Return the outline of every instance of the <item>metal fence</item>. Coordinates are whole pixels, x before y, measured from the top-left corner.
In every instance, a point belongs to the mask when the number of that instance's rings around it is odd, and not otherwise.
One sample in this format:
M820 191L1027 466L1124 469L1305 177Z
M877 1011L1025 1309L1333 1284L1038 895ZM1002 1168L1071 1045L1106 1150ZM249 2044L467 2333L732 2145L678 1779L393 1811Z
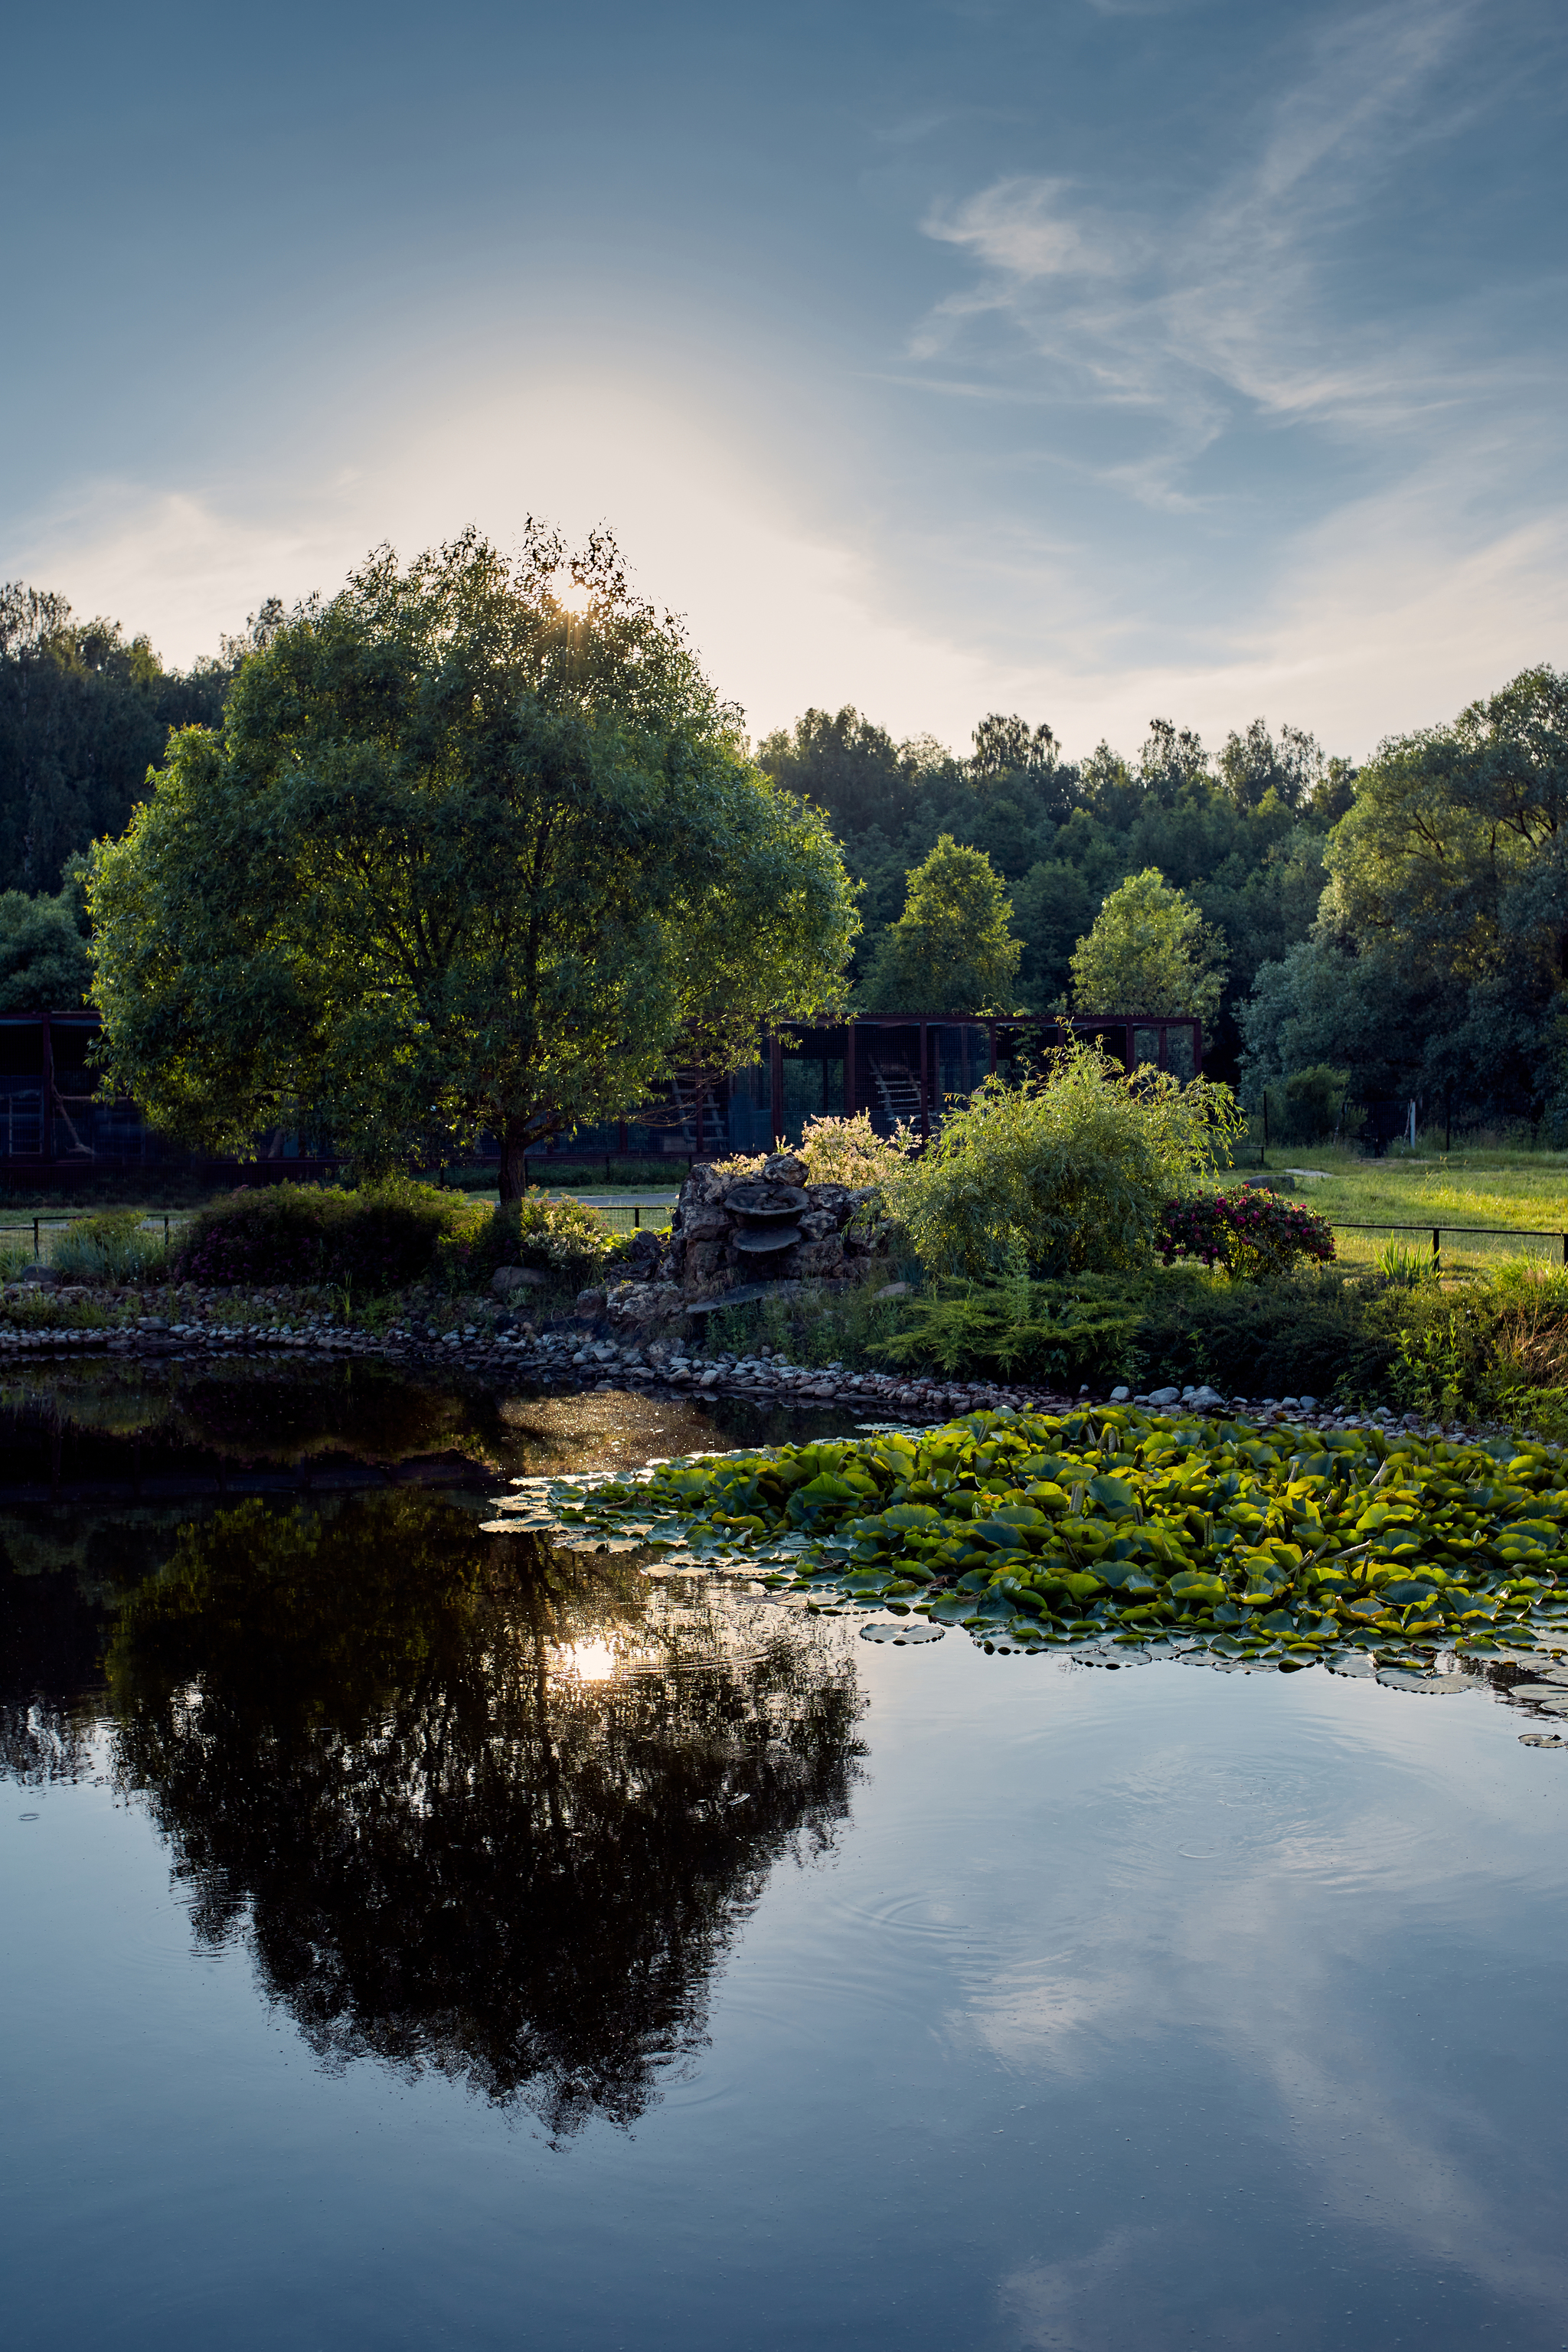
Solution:
M1568 1232L1551 1229L1530 1229L1509 1227L1461 1227L1421 1222L1348 1221L1326 1219L1334 1234L1420 1234L1425 1242L1429 1235L1431 1259L1435 1268L1440 1268L1443 1257L1442 1244L1444 1236L1484 1239L1488 1243L1511 1244L1537 1241L1552 1245L1546 1252L1522 1254L1542 1255L1568 1268Z

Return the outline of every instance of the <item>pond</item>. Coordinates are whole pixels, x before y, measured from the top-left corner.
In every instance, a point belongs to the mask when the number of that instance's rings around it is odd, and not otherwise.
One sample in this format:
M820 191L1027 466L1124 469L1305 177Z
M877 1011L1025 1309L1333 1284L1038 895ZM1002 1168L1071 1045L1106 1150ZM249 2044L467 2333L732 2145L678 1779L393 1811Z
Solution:
M1483 1665L1435 1696L1311 1667L1291 1675L986 1653L959 1630L917 1646L863 1640L858 1617L794 1608L742 1576L655 1570L634 1553L566 1560L536 1539L482 1531L500 1479L798 1435L812 1423L639 1395L539 1399L409 1381L374 1368L172 1367L164 1380L63 1369L0 1396L0 1989L4 2001L5 2339L14 2347L493 2347L781 2352L808 2343L936 2352L1142 2352L1167 2346L1557 2347L1568 2342L1563 2069L1568 1757L1513 1664Z

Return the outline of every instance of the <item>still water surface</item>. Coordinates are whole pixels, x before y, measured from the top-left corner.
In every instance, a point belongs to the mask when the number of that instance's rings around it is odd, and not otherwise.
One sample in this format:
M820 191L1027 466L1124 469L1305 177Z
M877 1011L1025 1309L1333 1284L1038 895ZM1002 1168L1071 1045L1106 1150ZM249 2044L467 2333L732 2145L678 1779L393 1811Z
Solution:
M69 1378L12 1395L0 1426L5 1781L0 1790L5 2342L136 2347L899 2347L899 2352L1568 2344L1564 1954L1568 1752L1521 1746L1527 1717L1487 1690L1435 1699L1312 1670L1288 1676L985 1655L961 1634L905 1650L712 1577L648 1576L626 1559L585 1570L479 1528L497 1474L752 1441L766 1430L639 1398L505 1399L407 1386L356 1369L309 1380Z

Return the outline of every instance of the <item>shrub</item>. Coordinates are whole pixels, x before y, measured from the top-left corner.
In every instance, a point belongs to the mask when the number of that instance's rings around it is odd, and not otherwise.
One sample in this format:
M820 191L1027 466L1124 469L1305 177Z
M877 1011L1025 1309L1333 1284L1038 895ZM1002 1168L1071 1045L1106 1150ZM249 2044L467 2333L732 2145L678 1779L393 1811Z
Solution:
M1424 1412L1520 1419L1560 1432L1568 1421L1568 1274L1520 1262L1455 1290L1429 1279L1413 1287L1392 1285L1368 1307L1370 1318L1389 1337L1394 1350L1394 1381L1402 1401Z
M1271 1138L1275 1142L1310 1144L1329 1140L1339 1125L1350 1082L1348 1072L1324 1063L1290 1072L1282 1082L1272 1081L1266 1089Z
M1058 1384L1099 1381L1119 1373L1131 1360L1144 1302L1142 1287L1132 1281L1083 1276L1075 1281L1042 1282L1025 1279L985 1285L950 1281L908 1302L899 1330L869 1346L867 1352L896 1366L932 1363L949 1375L997 1377Z
M1148 1263L1159 1234L1163 1208L1229 1155L1230 1139L1245 1124L1229 1089L1199 1078L1184 1086L1169 1073L1126 1073L1096 1046L1076 1041L1048 1055L1045 1076L1016 1086L987 1077L967 1105L952 1112L921 1156L901 1160L885 1187L889 1205L927 1271L938 1276L979 1277L1031 1273L1056 1275L1129 1269Z
M915 1149L916 1139L907 1124L900 1124L889 1138L877 1134L867 1113L862 1112L852 1118L818 1117L806 1121L799 1153L806 1166L808 1184L837 1183L853 1189L885 1187L905 1164Z
M151 1278L163 1271L166 1250L162 1234L146 1227L138 1210L102 1213L75 1221L65 1233L54 1238L49 1262L55 1271L72 1279L127 1282Z
M604 1272L623 1248L622 1240L597 1211L576 1200L531 1190L520 1203L500 1204L441 1242L440 1261L447 1277L460 1285L486 1285L500 1266L521 1265L555 1275L577 1286Z
M398 1287L429 1274L441 1238L473 1220L475 1213L458 1199L429 1186L395 1181L354 1192L285 1184L240 1191L200 1211L187 1228L174 1262L175 1278L206 1285L348 1284L368 1292Z
M1135 1334L1132 1367L1139 1383L1208 1381L1227 1393L1371 1398L1385 1392L1398 1351L1397 1333L1370 1313L1371 1294L1339 1275L1312 1268L1274 1279L1245 1284L1191 1278L1153 1283Z
M1161 1214L1158 1248L1167 1266L1178 1256L1193 1257L1207 1266L1222 1265L1232 1275L1249 1281L1283 1273L1304 1261L1331 1262L1336 1254L1331 1230L1321 1218L1260 1188L1243 1188L1229 1193L1199 1194L1166 1203Z

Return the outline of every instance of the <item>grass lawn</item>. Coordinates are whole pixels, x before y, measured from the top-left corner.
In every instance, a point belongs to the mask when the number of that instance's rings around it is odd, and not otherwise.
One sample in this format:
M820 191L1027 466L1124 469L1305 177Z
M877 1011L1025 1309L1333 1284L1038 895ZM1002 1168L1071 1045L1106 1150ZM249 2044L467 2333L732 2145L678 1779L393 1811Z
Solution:
M1349 1264L1371 1261L1390 1241L1429 1250L1432 1226L1479 1226L1497 1232L1497 1243L1475 1234L1443 1234L1443 1265L1451 1271L1483 1268L1507 1256L1529 1255L1551 1265L1563 1264L1561 1234L1568 1225L1568 1154L1475 1149L1445 1153L1395 1147L1380 1161L1331 1147L1270 1148L1267 1173L1337 1227L1360 1222L1406 1225L1410 1230L1399 1234L1339 1232L1339 1255ZM1542 1228L1551 1238L1510 1238L1523 1228ZM1317 1175L1287 1175L1287 1169L1323 1171Z

